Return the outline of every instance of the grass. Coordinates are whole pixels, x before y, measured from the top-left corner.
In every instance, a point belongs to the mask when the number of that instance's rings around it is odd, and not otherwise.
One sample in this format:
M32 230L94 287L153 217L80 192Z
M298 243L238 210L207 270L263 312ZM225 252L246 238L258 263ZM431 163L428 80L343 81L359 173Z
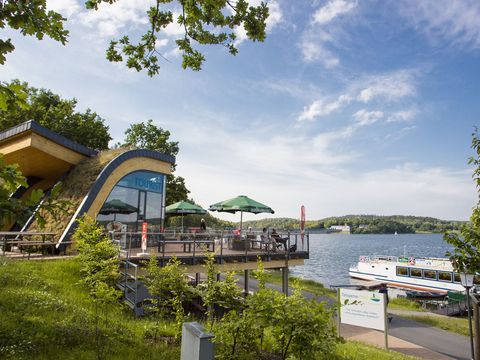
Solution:
M412 311L425 312L426 310L422 308L421 304L417 302L403 298L394 298L396 299L391 299L389 302L388 307L392 309L405 310Z
M355 341L348 341L337 346L335 357L331 360L397 360L412 360L417 358L409 356L396 352L392 351L388 351L372 346L363 344Z
M97 359L96 334L96 308L89 299L87 291L79 284L80 276L78 263L74 259L35 261L14 261L0 258L0 287L2 291L0 298L0 358L5 359ZM107 359L180 359L180 350L178 345L161 341L154 342L148 339L147 334L151 333L154 323L147 319L134 319L130 311L118 306L108 308L107 323L101 322L99 328ZM402 355L354 342L347 342L337 345L334 360L367 359L389 359L394 360L413 359ZM159 332L163 339L170 339L174 332L173 324L166 322L160 323ZM324 294L326 289L316 284L310 284L310 288L316 289L318 294Z
M146 340L144 335L153 323L147 320L134 320L130 312L120 307L110 307L106 317L109 321L98 324L100 336L96 336L96 309L89 299L87 291L78 284L80 277L78 263L73 260L49 261L7 261L0 258L0 287L2 291L0 298L0 358L13 359L50 359L54 358L69 359L97 359L96 339L102 339L101 348L105 350L109 359L174 359L179 358L179 347L168 345L164 342L152 343ZM166 334L172 333L171 324L162 324L162 331Z
M332 298L336 298L337 294L335 290L325 288L323 284L320 283L313 280L308 280L293 276L289 276L289 280L292 281L297 282L303 290L307 291L317 296L327 296ZM282 285L282 275L280 271L271 270L267 270L267 282L278 285Z
M402 315L403 317L426 324L435 327L454 333L466 336L469 336L469 332L468 319L451 317L437 316L430 316L426 315L424 316L406 315Z
M400 316L454 333L466 336L469 336L468 319L450 317L430 316L425 314L428 310L423 309L420 303L404 298L396 298L390 300L388 307L391 309L414 311L421 313L420 315L398 315ZM290 279L298 282L303 289L318 296L328 296L332 298L336 298L336 292L333 290L327 289L320 283L311 280L307 280L291 276ZM268 274L267 281L274 284L281 285L282 279L281 271L267 271Z

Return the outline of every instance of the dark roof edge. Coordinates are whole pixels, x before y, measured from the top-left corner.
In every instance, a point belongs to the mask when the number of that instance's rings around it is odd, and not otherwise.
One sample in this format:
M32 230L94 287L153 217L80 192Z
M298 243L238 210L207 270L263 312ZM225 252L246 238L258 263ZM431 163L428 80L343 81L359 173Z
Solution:
M27 131L31 130L48 139L56 143L76 152L86 156L95 156L98 152L94 150L71 140L48 129L42 126L33 120L30 120L10 128L4 131L0 132L0 141L7 139L20 134Z

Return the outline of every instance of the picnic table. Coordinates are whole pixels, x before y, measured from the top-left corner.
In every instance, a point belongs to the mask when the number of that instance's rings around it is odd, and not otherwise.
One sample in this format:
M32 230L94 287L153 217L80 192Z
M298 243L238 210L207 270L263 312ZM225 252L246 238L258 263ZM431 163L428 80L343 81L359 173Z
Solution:
M3 251L3 255L5 255L6 251L11 249L12 246L15 246L19 248L21 252L25 249L27 249L29 258L32 251L33 247L42 247L42 254L46 253L45 252L45 248L51 247L52 251L56 244L54 237L57 233L37 232L21 232L9 231L7 232L0 232L0 242ZM42 239L40 241L31 239L35 237L39 237Z

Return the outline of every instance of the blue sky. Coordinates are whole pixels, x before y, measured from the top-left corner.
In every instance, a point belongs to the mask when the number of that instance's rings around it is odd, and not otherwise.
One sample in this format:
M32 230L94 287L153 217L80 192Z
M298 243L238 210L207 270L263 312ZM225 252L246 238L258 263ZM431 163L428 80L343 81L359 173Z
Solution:
M238 56L232 57L221 47L203 48L207 60L201 72L183 71L180 58L173 45L181 30L172 25L157 46L169 61L162 62L160 75L154 78L105 61L104 51L109 41L123 33L138 33L146 26L142 14L151 0L121 0L111 6L105 5L97 12L84 10L81 0L47 0L47 5L68 17L69 43L63 46L50 40L39 41L7 31L17 48L0 70L0 78L5 81L18 77L36 87L45 87L67 98L77 97L80 109L91 108L106 120L116 141L121 140L130 123L153 119L155 123L172 132L172 137L181 144L176 174L184 177L194 199L203 207L237 195L245 194L274 208L278 217L298 217L300 205L305 205L310 219L346 214L415 215L464 220L468 218L477 199L467 158L473 154L470 145L472 129L480 124L480 3L474 0L324 1L269 0L271 16L268 22L268 36L265 43L245 42L239 29ZM238 215L222 214L224 219L237 220ZM246 215L247 219L260 218L264 215Z

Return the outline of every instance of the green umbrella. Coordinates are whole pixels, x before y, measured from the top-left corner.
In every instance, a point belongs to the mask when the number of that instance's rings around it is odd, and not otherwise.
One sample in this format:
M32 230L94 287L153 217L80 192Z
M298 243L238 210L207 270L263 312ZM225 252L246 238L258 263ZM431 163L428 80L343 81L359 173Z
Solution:
M256 214L261 213L275 213L271 208L248 197L243 195L231 199L227 200L214 204L209 207L209 211L214 211L235 213L239 211L241 212L240 227L240 233L242 230L243 212L247 212Z
M177 215L181 215L182 217L182 233L183 231L183 217L184 215L193 214L206 214L207 211L199 206L195 205L190 202L182 200L176 203L170 205L165 208L166 214L173 216Z
M100 211L99 212L100 214L105 215L114 214L114 222L116 219L116 214L130 214L138 211L138 208L122 201L118 199L112 199L112 200L105 202Z

